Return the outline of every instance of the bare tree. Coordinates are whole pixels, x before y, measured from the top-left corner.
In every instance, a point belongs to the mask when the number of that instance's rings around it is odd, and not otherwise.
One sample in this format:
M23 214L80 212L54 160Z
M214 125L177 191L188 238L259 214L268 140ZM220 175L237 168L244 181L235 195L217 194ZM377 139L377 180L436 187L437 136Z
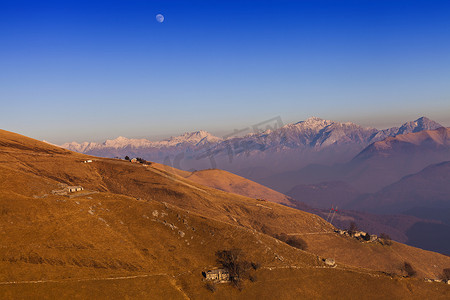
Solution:
M224 250L216 252L217 260L224 268L228 270L230 276L230 280L233 285L239 289L242 289L242 280L246 274L246 273L252 266L248 261L242 260L242 251L239 249L232 249L230 250Z

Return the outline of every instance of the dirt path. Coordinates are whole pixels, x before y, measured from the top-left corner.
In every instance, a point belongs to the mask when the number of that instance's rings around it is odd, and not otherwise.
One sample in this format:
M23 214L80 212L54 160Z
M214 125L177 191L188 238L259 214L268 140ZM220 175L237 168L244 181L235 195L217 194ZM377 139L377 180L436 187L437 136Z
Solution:
M333 231L327 231L323 232L319 232L303 233L289 233L286 235L312 235L321 234L325 234L336 233Z
M165 273L158 273L156 274L145 274L141 275L125 276L112 277L98 278L85 278L73 279L51 280L46 280L24 281L18 281L0 282L0 285L27 284L51 283L75 282L94 281L115 280L124 280L138 278L143 278L157 276L168 276L166 277L172 276Z

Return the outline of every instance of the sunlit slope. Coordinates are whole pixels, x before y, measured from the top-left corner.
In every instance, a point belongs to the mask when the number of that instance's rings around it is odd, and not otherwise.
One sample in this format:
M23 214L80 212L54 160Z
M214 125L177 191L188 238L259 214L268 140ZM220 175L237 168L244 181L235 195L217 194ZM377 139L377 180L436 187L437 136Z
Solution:
M214 169L212 170L206 170L194 172L186 178L198 183L228 192L234 193L252 198L257 198L269 200L269 201L284 204L292 204L288 197L280 193L270 189L264 186L242 177L223 170Z
M435 277L442 270L441 266L448 264L449 258L445 256L433 253L429 253L431 264L415 259L422 250L411 247L400 256L393 255L387 260L372 259L373 249L380 246L376 244L367 244L342 242L343 237L333 234L333 227L317 216L266 201L259 201L206 187L184 179L163 170L118 160L96 159L93 163L85 164L81 162L86 158L70 152L66 155L55 155L51 156L33 155L26 151L15 154L16 162L4 163L11 166L16 165L20 171L28 176L35 176L37 184L34 189L26 188L31 184L19 185L10 191L24 193L29 196L42 197L58 187L58 183L63 183L71 185L81 185L88 190L106 192L126 195L146 200L164 201L206 217L269 234L297 234L306 240L310 245L310 251L324 256L335 257L339 262L377 270L391 270L393 266L401 265L403 260L414 261L424 272L419 274L424 276ZM328 243L322 244L315 250L314 246L325 236ZM390 254L390 248L381 248L380 252ZM43 148L52 148L54 147L43 143ZM23 176L11 176L18 179ZM436 271L432 265L438 266ZM342 251L335 251L341 247Z
M181 170L160 164L154 163L153 162L152 167L164 171L181 176L182 177L199 184L220 190L256 199L262 199L281 204L292 205L291 201L288 196L273 190L255 182L226 171L218 169L209 169L191 172Z
M217 265L215 251L240 247L248 260L262 265L256 272L257 282L246 281L243 293L223 284L216 293L217 298L244 298L263 292L274 297L282 286L292 286L291 290L281 292L289 299L299 295L322 296L332 295L327 282L335 282L334 291L346 295L362 295L353 282L367 283L366 293L375 296L379 287L388 282L383 293L406 298L413 290L415 295L425 295L435 298L450 293L447 286L435 284L424 285L421 280L393 279L372 270L383 270L383 265L375 264L370 271L358 267L368 267L364 261L352 262L350 258L335 256L339 266L335 269L324 268L323 262L316 255L317 249L323 248L321 255L330 256L341 238L331 233L333 227L317 216L269 202L256 200L206 187L165 171L117 160L96 159L91 163L83 163L87 156L72 153L19 135L0 132L0 179L0 294L1 298L29 296L53 299L55 295L73 297L78 289L83 297L108 298L122 298L126 296L137 298L206 298L212 294L204 288L200 273ZM298 250L263 233L303 233L311 247L309 252ZM61 184L82 185L86 190L70 197L53 195L51 191L60 188ZM427 257L426 265L433 264L442 269L450 261L447 257L409 247ZM311 239L318 231L331 238L326 246L317 246ZM345 248L360 256L371 254L360 244ZM168 291L163 294L157 286ZM435 274L420 273L431 277ZM28 283L23 281L40 281Z

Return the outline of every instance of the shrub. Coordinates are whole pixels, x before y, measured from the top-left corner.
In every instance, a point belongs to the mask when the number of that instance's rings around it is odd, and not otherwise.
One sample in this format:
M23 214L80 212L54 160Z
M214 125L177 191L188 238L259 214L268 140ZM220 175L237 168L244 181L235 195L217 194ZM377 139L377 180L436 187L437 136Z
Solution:
M392 245L392 241L390 236L389 235L385 233L381 233L380 236L380 241L382 245L388 245L388 246Z
M130 161L130 160L129 156L125 156L125 158L123 159Z
M275 235L272 229L269 227L265 225L262 225L261 228L261 232L268 235L273 236Z
M273 237L291 246L302 250L306 250L307 249L307 245L306 241L305 241L299 237L294 236L290 237L284 233L280 233L282 234L277 235L279 234L274 235Z
M353 221L351 221L349 225L348 231L350 234L355 233L358 229L357 224Z
M147 164L148 163L145 159L138 157L136 159L139 163L143 164Z
M208 290L213 293L215 292L217 288L215 284L210 282L208 282L207 284L206 282L205 288Z
M446 268L442 270L444 271L443 272L440 276L440 280L441 279L445 281L449 281L450 279L450 268Z
M361 236L362 239L366 241L370 241L371 235L369 233L365 233L367 234Z
M408 277L414 277L417 273L414 269L410 263L406 262L404 262L404 263L401 268L400 268L402 272L405 272Z
M287 234L283 233L279 234L277 234L273 235L273 237L281 241L286 243L289 237Z
M251 265L254 270L255 270L259 269L261 265L259 263L251 262Z
M307 245L306 241L298 237L290 237L286 242L287 244L291 246L302 250L306 250L308 246Z

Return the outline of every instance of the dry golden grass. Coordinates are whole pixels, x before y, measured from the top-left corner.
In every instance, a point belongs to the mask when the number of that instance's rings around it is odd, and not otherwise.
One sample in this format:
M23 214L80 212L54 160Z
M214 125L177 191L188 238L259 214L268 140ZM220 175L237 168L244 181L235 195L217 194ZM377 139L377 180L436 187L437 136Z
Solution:
M220 285L214 295L218 298L293 298L303 295L308 298L334 298L337 294L350 298L378 298L388 296L396 298L422 297L429 298L450 297L450 286L400 278L393 279L372 270L389 271L385 265L401 262L404 257L396 259L386 254L393 249L407 255L421 257L411 262L421 276L433 277L435 269L429 270L429 266L436 264L440 270L449 266L450 258L434 253L396 244L392 249L380 247L378 256L372 258L373 248L364 244L342 241L342 237L332 234L316 235L329 240L313 239L313 235L306 235L310 250L306 252L291 247L263 233L310 233L331 231L333 227L317 216L274 203L265 202L207 187L173 174L155 166L147 167L118 160L96 158L92 164L81 163L89 157L74 153L12 133L0 131L0 298L139 298L146 299L207 298L211 295L202 282L201 272L217 266L215 251L233 248L241 248L246 259L261 264L262 268L254 273L258 280L253 283L246 279L244 290L240 292L226 284ZM80 186L97 193L70 198L51 194L61 183ZM337 269L325 268L316 254L335 257L338 263ZM35 284L23 281L44 281ZM379 257L389 257L379 263ZM122 278L128 276L143 276L134 278Z
M207 170L197 171L186 177L187 179L203 185L224 191L256 199L264 199L273 202L283 204L292 204L287 196L250 180L223 170L213 169Z

